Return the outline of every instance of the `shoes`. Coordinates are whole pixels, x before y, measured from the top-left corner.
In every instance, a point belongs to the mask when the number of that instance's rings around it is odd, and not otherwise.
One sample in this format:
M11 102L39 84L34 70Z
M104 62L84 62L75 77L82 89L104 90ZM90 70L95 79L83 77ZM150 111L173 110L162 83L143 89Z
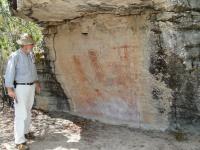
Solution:
M29 150L29 146L25 143L21 143L23 144L16 144L16 148L19 150Z
M30 132L24 135L26 139L31 140L35 139L35 137L33 133L34 132Z

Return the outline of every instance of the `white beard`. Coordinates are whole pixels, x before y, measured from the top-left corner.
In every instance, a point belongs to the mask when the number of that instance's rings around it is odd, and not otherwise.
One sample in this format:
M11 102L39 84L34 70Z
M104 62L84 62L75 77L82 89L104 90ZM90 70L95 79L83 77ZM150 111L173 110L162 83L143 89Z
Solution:
M32 53L32 49L27 49L27 53L30 54Z

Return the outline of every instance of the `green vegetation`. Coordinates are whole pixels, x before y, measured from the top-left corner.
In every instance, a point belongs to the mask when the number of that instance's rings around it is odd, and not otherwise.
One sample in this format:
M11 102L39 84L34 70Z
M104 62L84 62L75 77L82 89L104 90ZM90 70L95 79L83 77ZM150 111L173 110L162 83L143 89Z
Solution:
M16 40L18 39L20 34L26 32L24 33L29 33L34 39L37 43L34 49L34 50L36 53L40 51L42 38L43 38L42 35L40 27L38 27L35 23L26 21L20 18L12 16L10 11L9 9L9 5L8 0L0 0L0 68L1 70L0 75L2 75L3 67L5 64L10 53L18 49L19 48L17 44L16 45Z

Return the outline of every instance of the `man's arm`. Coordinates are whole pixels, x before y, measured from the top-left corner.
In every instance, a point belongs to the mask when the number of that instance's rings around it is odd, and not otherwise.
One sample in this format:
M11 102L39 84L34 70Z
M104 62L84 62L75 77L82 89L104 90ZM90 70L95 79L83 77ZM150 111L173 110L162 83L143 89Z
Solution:
M36 86L36 93L40 94L41 89L41 85L39 81L40 80L37 80L34 82Z
M38 93L39 94L41 90L41 86L38 78L37 70L35 64L34 65L34 69L33 67L34 71L34 75L35 81L34 82L36 86L36 93Z
M6 69L5 78L5 85L8 91L8 95L14 99L16 99L16 95L14 91L14 86L15 70L16 63L15 61L15 57L12 55L11 55L8 61Z

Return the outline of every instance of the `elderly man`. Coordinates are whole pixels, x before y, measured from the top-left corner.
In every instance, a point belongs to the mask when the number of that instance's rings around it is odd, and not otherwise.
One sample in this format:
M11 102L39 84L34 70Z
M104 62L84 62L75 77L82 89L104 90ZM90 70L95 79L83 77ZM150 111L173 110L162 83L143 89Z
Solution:
M16 147L20 150L30 149L26 143L26 139L30 137L29 126L30 128L31 118L31 110L34 102L35 90L39 93L41 88L39 83L33 55L32 50L34 46L34 42L31 36L25 33L24 35L23 33L17 43L21 46L20 49L11 54L10 58L9 58L6 70L5 77L5 87L6 85L8 91L8 95L13 98L14 102L15 115L14 124L14 134Z

